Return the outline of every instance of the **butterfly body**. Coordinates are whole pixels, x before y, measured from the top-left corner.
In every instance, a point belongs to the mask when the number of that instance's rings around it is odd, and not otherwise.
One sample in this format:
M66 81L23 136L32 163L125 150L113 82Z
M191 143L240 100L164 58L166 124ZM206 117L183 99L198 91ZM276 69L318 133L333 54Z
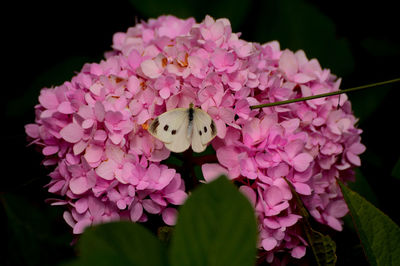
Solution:
M166 112L155 118L150 125L148 130L151 135L162 141L169 150L177 153L185 151L191 146L194 151L199 153L205 150L208 144L217 134L215 124L211 117L206 112L199 108L194 108L192 103L189 108L177 108Z

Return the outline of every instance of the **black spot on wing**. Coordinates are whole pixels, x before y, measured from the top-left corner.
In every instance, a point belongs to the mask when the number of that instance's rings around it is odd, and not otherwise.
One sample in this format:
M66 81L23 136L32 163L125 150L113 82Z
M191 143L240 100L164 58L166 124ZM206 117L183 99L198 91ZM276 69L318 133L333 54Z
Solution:
M150 132L155 133L157 132L157 129L159 125L159 121L157 117L152 123L150 126Z
M210 125L212 137L213 136L217 135L216 134L216 127L214 121L212 120Z
M199 133L200 137L202 135L202 131L200 129Z
M207 128L208 127L204 126L204 133L207 133Z
M167 125L165 125L163 129L165 130L163 131L168 131L169 126Z
M176 130L172 130L171 133L173 135L177 134L176 133Z

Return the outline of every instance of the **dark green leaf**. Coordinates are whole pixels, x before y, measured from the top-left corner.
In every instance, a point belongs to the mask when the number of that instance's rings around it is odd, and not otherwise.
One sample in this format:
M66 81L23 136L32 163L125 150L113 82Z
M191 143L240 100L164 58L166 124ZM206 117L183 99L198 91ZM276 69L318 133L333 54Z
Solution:
M378 206L378 200L373 190L369 184L365 177L362 173L360 169L356 169L356 179L354 183L352 182L348 183L348 187L355 191L364 197L376 206Z
M6 232L1 234L6 246L1 250L6 252L5 256L1 255L1 263L8 265L53 265L58 260L62 259L70 254L71 250L68 243L72 240L68 236L68 230L66 238L57 231L59 223L55 220L63 215L59 212L51 213L54 209L50 209L43 210L30 202L33 201L18 195L9 193L5 193L0 195L1 204L6 216ZM64 221L62 221L61 228L64 229L66 228Z
M323 266L335 265L337 259L336 254L336 245L334 241L329 237L331 236L321 234L321 233L310 228L310 236L311 236L309 241L315 256L317 260L318 265L325 265Z
M339 182L345 199L348 205L352 217L368 260L371 265L400 265L400 228L386 215L362 197Z
M323 68L330 68L332 72L341 76L353 72L354 62L348 43L344 38L340 38L336 35L334 22L322 13L313 5L303 0L273 0L271 1L262 1L261 7L263 14L260 18L257 30L258 40L264 42L275 40L279 41L283 49L297 50L300 49L304 50L308 58L317 58Z
M167 265L167 258L164 245L153 235L146 229L142 226L131 222L113 222L92 227L86 230L79 241L79 249L81 254L80 262L87 265L122 265L153 266Z
M230 19L233 29L237 28L244 20L250 8L250 1L232 0L205 0L201 1L191 0L173 0L169 1L159 0L148 0L146 1L130 0L133 6L137 9L144 15L150 17L157 17L161 15L166 15L171 14L181 18L195 17L198 22L202 21L207 14L212 16L216 19L225 17Z
M395 165L395 166L392 171L392 176L396 177L396 178L400 179L400 158Z
M248 200L224 177L221 177L216 180L208 184L200 186L188 199L181 209L174 235L172 239L172 243L170 257L171 264L175 266L183 265L232 266L254 265L256 257L256 243L257 229L254 211Z

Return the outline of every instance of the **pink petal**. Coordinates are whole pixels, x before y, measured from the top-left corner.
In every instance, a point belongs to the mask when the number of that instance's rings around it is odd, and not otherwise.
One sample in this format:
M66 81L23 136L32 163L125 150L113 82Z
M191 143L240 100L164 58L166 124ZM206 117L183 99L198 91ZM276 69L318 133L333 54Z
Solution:
M238 156L239 153L236 151L235 147L229 146L223 146L217 150L217 156L218 160L221 164L229 169L229 168L233 167L238 166L239 163Z
M206 182L210 182L215 179L222 175L224 175L228 176L228 171L218 163L212 163L214 164L205 163L207 164L203 164L201 168L202 170L203 175Z
M344 200L337 200L335 201L330 203L327 208L326 211L332 216L338 218L340 218L346 215L348 211L348 208Z
M159 205L164 207L167 206L168 203L167 203L162 194L158 194L152 193L150 196L151 200L152 200Z
M297 73L298 71L298 64L295 56L293 52L288 50L285 50L281 55L280 59L279 60L279 68L284 71L287 76L290 77Z
M76 211L80 214L84 213L88 208L88 202L87 198L81 198L75 202L75 207Z
M91 128L93 125L95 121L92 119L85 119L82 124L82 128L85 129Z
M89 197L88 200L88 207L91 214L94 218L98 218L102 216L103 215L105 210L105 206L103 202L102 202L98 199L94 197Z
M272 229L276 229L281 228L281 226L279 222L278 223L275 217L267 217L263 220L263 224L269 228Z
M301 73L298 73L293 76L293 81L301 84L304 83L308 82L314 79L314 78L305 74Z
M78 221L75 225L73 229L73 233L76 234L82 234L84 232L85 228L91 225L92 223L92 222L89 218L85 218L85 219Z
M332 216L328 216L327 218L326 216L326 221L329 226L338 231L342 231L343 227L342 228L342 223L336 218Z
M50 193L54 193L61 190L64 186L65 184L65 180L61 180L57 182L50 186L48 190Z
M160 75L161 77L162 70L160 70L155 61L154 61L150 59L142 62L140 66L141 66L142 71L147 77L152 78L154 79L159 77Z
M87 191L88 190L88 186L86 177L82 176L81 177L73 178L70 181L69 186L71 190L73 193L78 195L83 193Z
M57 110L61 113L66 114L71 114L75 111L74 110L70 102L63 102L58 106Z
M166 169L162 171L160 177L158 181L159 185L157 188L161 190L162 189L168 185L174 177L176 173L176 170L174 169Z
M164 88L159 91L159 93L161 98L165 99L169 98L169 97L171 93L170 94L170 89L167 87Z
M178 213L176 209L172 208L166 208L162 213L162 218L164 222L168 225L172 226L176 224L177 215Z
M135 95L140 91L140 82L138 78L134 75L133 75L129 77L127 87L129 91Z
M164 146L161 150L157 149L152 151L151 156L149 159L149 161L155 162L159 162L168 158L170 154L170 151Z
M300 140L296 140L289 142L285 147L285 152L288 154L289 158L293 158L300 152L301 152L304 146L304 143Z
M39 101L42 106L47 109L56 109L59 104L56 94L55 95L54 89L43 89L40 94L39 99Z
M156 203L153 200L149 199L144 199L142 205L143 203L143 208L148 212L152 214L157 214L161 212L161 207Z
M91 143L86 149L84 157L89 163L93 163L98 162L101 158L103 154L103 147L101 147L97 145L92 145Z
M291 119L281 122L281 127L282 125L285 129L285 133L287 134L290 134L294 132L299 126L300 124L300 120L296 118L292 119Z
M279 179L274 180L273 185L279 187L280 191L281 189L282 195L284 200L291 200L292 198L292 193L286 181L282 178L277 178Z
M299 259L303 257L305 255L306 251L306 247L304 246L298 246L294 248L293 249L291 252L292 257Z
M302 153L293 158L293 165L296 171L302 172L306 170L310 165L310 164L313 160L313 158L310 154L306 153Z
M124 200L118 200L116 206L117 204L117 207L121 210L125 209L127 204L126 203Z
M183 191L182 190L178 190L165 196L166 200L167 198L169 202L175 205L182 205L186 199L188 195Z
M47 155L46 156L55 154L56 153L59 151L59 147L57 146L46 146L42 151L43 155Z
M128 57L128 62L132 69L135 70L139 67L142 61L142 57L138 51L134 49L130 52L130 53Z
M96 168L96 171L97 175L103 178L103 179L110 180L114 179L114 172L117 166L117 164L112 160L108 160L103 162Z
M253 206L257 205L256 204L257 197L255 191L251 188L247 186L241 186L238 190L248 198L252 205Z
M269 251L276 247L277 243L277 240L275 238L271 237L266 237L268 238L263 239L261 243L262 247L267 251Z
M95 113L96 118L99 122L103 122L105 117L105 110L103 104L101 102L97 101L95 104L94 111L94 115Z
M285 163L280 163L280 164L274 167L269 167L267 170L267 175L276 179L287 176L289 172L289 166Z
M107 138L107 133L103 130L99 129L101 130L97 130L94 135L93 138L95 140L100 142L104 142Z
M296 192L300 193L298 194L307 195L311 195L312 190L311 189L309 185L303 183L295 182L296 183L292 183L295 188Z
M36 124L28 124L26 125L25 126L25 131L28 136L32 138L38 138L39 136L39 126Z
M268 188L265 194L265 198L264 199L268 205L268 206L272 207L276 205L281 202L282 202L283 198L282 192L281 191L278 187L274 186L270 186L272 187Z
M214 53L211 57L211 61L214 66L218 69L224 67L226 63L225 58L226 60L226 51L225 51L221 49L216 49Z
M122 119L123 121L123 114L121 112L117 111L107 111L105 114L105 119L108 123L115 124L119 123Z
M74 227L76 223L71 214L69 211L66 211L63 213L63 217L67 224L73 228Z
M365 145L364 145L360 143L356 143L352 144L349 148L349 150L353 153L358 155L359 154L363 153L366 149Z
M217 136L222 139L225 137L227 129L226 130L226 125L224 121L220 119L218 120L214 120L214 121L216 125L217 132Z
M348 151L347 153L346 151L346 156L350 163L354 164L355 166L359 166L361 165L361 161L358 155L355 154L350 151Z
M74 155L77 155L83 152L86 148L88 144L86 141L85 141L82 140L77 143L75 143L73 147L73 151Z
M289 214L288 216L283 216L278 218L279 220L280 225L283 227L289 227L297 223L298 220L302 218L301 216L293 214Z
M130 213L130 217L133 222L137 222L142 216L143 212L143 208L141 204L140 203L136 203L131 209Z
M60 131L60 135L68 142L72 143L76 143L81 140L81 139L83 135L83 129L78 125L74 123L71 123L66 126Z

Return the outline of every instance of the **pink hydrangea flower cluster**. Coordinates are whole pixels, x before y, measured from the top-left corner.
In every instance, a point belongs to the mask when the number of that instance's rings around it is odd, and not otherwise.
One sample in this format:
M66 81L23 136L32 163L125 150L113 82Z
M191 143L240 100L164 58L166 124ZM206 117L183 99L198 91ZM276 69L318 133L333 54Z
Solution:
M145 127L157 116L168 110L179 107L188 107L191 102L209 113L216 123L218 135L212 142L219 162L203 164L202 169L206 182L223 173L240 185L240 191L246 195L254 206L259 222L259 248L266 252L267 261L272 262L277 251L286 251L296 258L304 256L307 245L297 224L301 218L295 211L292 192L283 177L290 181L313 217L319 222L338 230L342 229L342 218L348 210L335 179L347 180L353 176L352 167L361 165L358 155L366 149L360 142L361 130L354 127L357 120L352 113L350 103L345 95L341 95L338 109L338 96L274 107L251 110L252 105L314 95L338 90L340 81L326 69L322 69L316 59L309 60L303 51L281 50L277 41L261 44L248 42L239 38L240 34L232 32L229 20L207 17L199 25L191 18L184 20L171 16L164 16L135 25L125 33L115 33L112 49L100 63L85 64L80 73L60 86L42 89L36 109L36 122L26 126L26 133L39 146L46 157L44 165L55 165L48 188L50 192L63 196L63 200L54 200L52 204L63 204L69 206L63 217L73 228L74 233L80 233L88 225L111 220L129 219L135 222L145 222L150 214L160 214L167 225L174 225L176 215L176 206L182 204L187 196L184 183L179 173L162 163L170 154L163 144L148 133Z

